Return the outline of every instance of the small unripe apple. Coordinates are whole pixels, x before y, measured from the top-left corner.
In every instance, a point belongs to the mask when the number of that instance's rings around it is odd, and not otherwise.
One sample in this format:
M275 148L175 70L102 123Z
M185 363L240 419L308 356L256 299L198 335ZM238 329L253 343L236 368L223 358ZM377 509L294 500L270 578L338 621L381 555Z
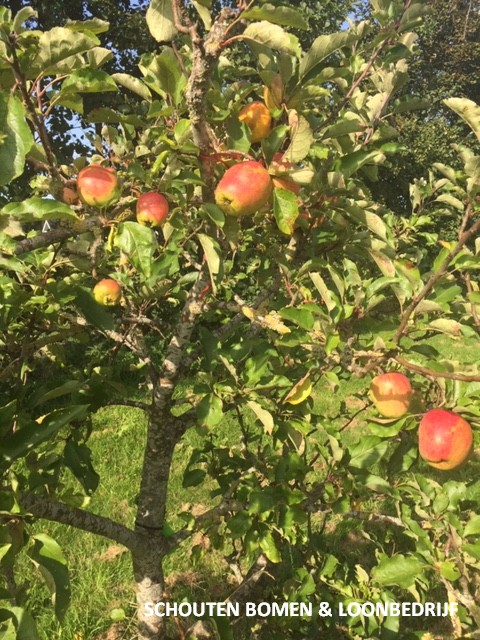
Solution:
M148 192L140 195L137 202L136 213L136 219L141 224L152 227L160 227L165 221L169 212L169 204L166 198L161 193L155 192Z
M370 394L374 404L380 414L388 418L398 418L404 415L408 412L413 392L411 385L407 377L400 373L393 372L391 373L384 373L375 377L370 386Z
M418 432L419 444L419 451L422 458L431 466L441 470L451 470L461 465L469 456L472 450L473 442L473 434L470 424L456 413L442 409L433 409L425 413L420 423Z
M77 190L83 202L88 205L98 207L105 207L118 197L119 193L119 185L117 175L115 169L101 166L101 165L92 164L82 169L78 175L77 184Z
M93 296L98 303L105 306L115 306L120 302L122 295L122 289L118 282L112 279L107 278L99 281L93 288Z
M246 124L250 130L251 134L250 138L252 143L255 143L260 141L268 136L271 130L272 119L269 110L265 104L259 101L256 101L248 104L242 108L239 114L238 119Z
M271 197L273 187L271 178L267 170L258 162L253 160L239 163L227 169L217 186L215 193L215 200L226 215L235 216L251 215L263 207Z

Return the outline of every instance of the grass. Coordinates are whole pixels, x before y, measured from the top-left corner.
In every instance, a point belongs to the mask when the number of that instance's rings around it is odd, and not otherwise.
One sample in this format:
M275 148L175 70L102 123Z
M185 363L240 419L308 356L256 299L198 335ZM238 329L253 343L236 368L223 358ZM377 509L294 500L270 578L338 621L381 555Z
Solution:
M110 640L133 638L135 610L133 573L129 553L108 541L61 525L41 523L37 525L39 530L45 531L59 542L67 558L71 576L72 603L62 627L55 618L47 589L27 559L21 559L20 570L33 586L27 606L36 619L41 640ZM146 425L145 416L140 410L127 407L110 407L97 412L94 421L94 432L90 441L94 465L101 477L101 483L88 508L97 513L111 517L129 526L133 526ZM166 570L169 589L178 600L184 597L213 600L225 597L227 567L219 555L213 552L204 555L201 565L194 566L188 545L184 545L166 560ZM209 483L186 489L182 485L182 474L193 449L200 445L204 436L192 428L177 447L170 484L169 503L170 524L174 529L182 524L178 514L186 503L210 506ZM333 393L326 387L317 388L314 411L341 426L347 421L338 414L346 402L350 414L367 403L367 380L352 378L343 382L339 390ZM331 541L332 549L356 545L358 524L344 522ZM226 444L239 443L239 430L235 420L228 416L216 430L217 437ZM433 341L445 357L458 358L458 344L440 336ZM357 437L357 429L371 413L368 409L348 426L352 443ZM462 361L478 362L480 349L473 345L462 354ZM115 614L119 609L125 611L125 618L119 626L112 626Z

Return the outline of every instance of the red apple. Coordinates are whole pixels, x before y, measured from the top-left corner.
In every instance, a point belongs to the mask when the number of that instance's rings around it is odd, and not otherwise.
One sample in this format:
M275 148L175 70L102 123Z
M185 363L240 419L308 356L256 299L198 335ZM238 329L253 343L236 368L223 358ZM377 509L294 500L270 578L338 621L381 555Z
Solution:
M98 303L105 306L115 306L120 302L122 295L121 287L117 281L107 278L99 281L93 288L93 296Z
M385 417L392 418L399 418L408 412L413 391L409 381L407 377L400 373L393 372L391 373L384 373L375 377L370 386L370 394L375 405L379 413Z
M100 165L92 164L82 169L78 175L77 184L78 193L83 202L88 205L98 207L105 207L118 197L119 193L119 185L116 171L112 168L104 167Z
M256 101L248 104L242 108L239 114L238 119L247 125L251 132L250 140L253 143L260 141L268 136L271 130L272 119L269 110L265 104L259 101Z
M169 204L166 198L161 193L155 192L148 192L140 195L137 202L136 213L137 221L141 224L152 227L160 227L165 221L169 212Z
M471 425L456 413L442 409L432 409L425 414L420 422L418 434L420 456L431 466L443 470L450 470L460 466L468 457L473 447L473 435Z
M226 215L235 216L240 216L253 214L260 209L267 203L271 196L273 188L271 178L267 170L258 162L253 160L236 164L227 170L218 184L215 193L216 202L222 209Z

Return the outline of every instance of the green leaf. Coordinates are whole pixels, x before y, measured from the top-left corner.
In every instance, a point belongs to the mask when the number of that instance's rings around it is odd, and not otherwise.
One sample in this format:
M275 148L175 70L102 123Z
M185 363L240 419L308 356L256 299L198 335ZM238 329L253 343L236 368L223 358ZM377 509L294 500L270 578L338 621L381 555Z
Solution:
M176 55L170 47L164 47L161 55L154 55L150 53L144 54L141 59L139 67L143 74L145 83L154 91L163 97L171 95L176 105L184 98L184 91L187 81L183 73Z
M31 6L26 6L19 10L15 16L13 21L12 30L18 34L22 32L22 25L28 20L32 18L37 18L37 13Z
M209 271L213 293L216 293L217 289L217 281L222 269L221 252L218 243L208 236L204 234L198 234L197 236L202 246Z
M192 3L197 11L207 31L211 30L212 20L211 14L209 8L209 7L204 5L200 0L192 0Z
M59 27L54 28L41 34L39 40L37 47L37 55L32 64L32 77L41 71L44 75L55 72L55 66L59 63L79 53L85 52L100 44L99 39L92 33L87 34L74 31L69 28Z
M264 552L270 562L275 563L279 563L281 560L281 556L279 551L275 543L275 541L271 532L268 532L260 541L260 547Z
M384 457L390 446L389 441L384 440L376 436L365 436L357 444L353 445L349 448L350 458L350 466L361 469L370 468Z
M51 439L60 429L75 420L81 420L86 416L89 405L75 405L68 408L64 408L56 410L45 416L41 423L34 421L19 429L12 436L3 438L0 447L0 458L1 464L8 466L15 460L25 455L31 450L41 443Z
M58 619L62 621L70 603L70 587L68 570L66 561L62 551L57 542L45 534L41 533L33 536L34 546L29 552L29 556L41 572L54 600L55 612Z
M477 560L480 561L480 543L471 544L469 543L464 543L462 546L462 550L466 553L470 555Z
M458 579L462 575L453 561L443 561L445 562L440 562L438 566L440 571L441 576L447 580L452 581L452 582Z
M256 402L252 401L247 401L248 407L252 410L263 425L266 433L271 436L274 426L274 422L273 417L270 412L264 409L261 405Z
M69 440L66 445L64 451L64 458L66 466L70 469L75 477L79 480L87 495L94 493L98 486L100 478L93 466L91 459L91 450L85 445Z
M146 21L149 30L154 39L158 42L168 42L172 40L177 33L174 23L174 18L172 0L151 0L146 13Z
M464 536L473 535L480 535L480 515L476 515L475 517L474 515L466 525L464 531Z
M200 485L203 481L206 475L206 471L199 469L189 470L185 471L183 478L182 485L185 488L194 487Z
M0 629L2 640L40 640L34 619L28 611L20 607L6 607L4 606L0 608L0 621L8 621L7 628L5 631L2 622L0 622Z
M346 31L326 35L322 35L316 38L311 47L301 61L299 69L300 78L302 79L330 55L342 47L350 45L356 40L357 36Z
M7 205L0 211L0 215L8 215L20 217L22 222L61 220L73 220L78 219L77 214L65 203L52 199L45 199L37 197L33 197L21 202L13 202Z
M152 273L152 268L153 256L157 246L156 238L153 230L148 227L132 221L126 221L120 225L114 241L115 245L128 256L134 266L143 273L146 278L150 277Z
M103 306L96 302L92 294L91 290L82 287L78 287L74 290L75 294L75 305L90 324L102 330L114 330L114 323L112 314Z
M0 186L4 186L22 174L24 168L26 155L34 143L34 139L25 119L25 110L21 101L12 94L11 95L4 91L0 93Z
M297 163L303 160L308 154L314 139L312 130L308 121L302 116L292 109L289 113L290 136L291 140L290 144L284 154L285 160L293 163ZM291 173L292 179L294 174Z
M459 115L475 134L478 140L480 141L480 106L471 100L464 98L451 98L443 100L445 105Z
M115 82L108 73L95 69L90 69L86 68L73 71L65 80L62 84L61 95L71 93L93 93L113 91L119 91Z
M362 167L367 164L377 164L383 162L385 158L384 154L379 150L369 151L359 150L340 158L335 164L334 170L343 173L344 178L348 178L356 172Z
M372 232L383 240L387 241L387 227L381 218L376 214L370 211L364 209L359 206L353 201L348 201L344 206L348 214L351 218L367 227Z
M422 573L424 563L419 559L413 556L407 556L399 554L391 558L381 553L379 564L372 570L372 577L383 586L398 586L407 589L413 586L416 577Z
M198 405L196 410L199 423L203 426L209 427L213 427L219 424L224 417L223 410L223 405L222 401L216 394L210 393L205 396Z
M142 80L131 75L126 73L115 73L110 77L118 84L138 95L142 98L149 101L151 100L151 94L148 88Z
M33 408L44 403L62 396L70 394L82 388L82 383L78 380L68 380L67 382L44 393L42 388L41 393L35 394L30 398L30 406Z
M288 53L300 58L301 50L299 41L297 37L291 34L287 33L284 29L279 26L266 21L261 21L249 24L241 36L243 38L254 41L267 47Z
M240 512L229 518L228 518L226 522L227 528L231 531L233 539L239 538L246 534L250 529L252 525L252 518L249 517L246 512Z
M271 23L303 30L308 30L309 26L307 22L299 11L287 6L278 6L267 3L242 12L241 17L243 19L258 21L265 20Z
M82 32L86 31L92 33L96 35L107 32L109 28L109 22L101 19L97 17L92 18L87 20L69 20L65 23L65 27L73 31L78 32Z
M311 331L314 325L315 319L312 313L307 309L295 307L285 307L279 311L279 315L283 318L289 320L293 322L303 329L307 331Z
M292 235L295 227L295 222L299 214L299 210L297 200L297 196L291 191L283 189L274 189L273 194L273 212L278 227L281 232L290 236Z

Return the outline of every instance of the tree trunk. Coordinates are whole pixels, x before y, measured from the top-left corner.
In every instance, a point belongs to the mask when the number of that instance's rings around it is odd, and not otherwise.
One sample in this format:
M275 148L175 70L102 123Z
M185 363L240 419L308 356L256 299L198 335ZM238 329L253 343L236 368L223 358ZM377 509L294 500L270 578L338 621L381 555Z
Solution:
M146 604L150 603L154 605L164 599L164 578L162 564L163 557L162 548L162 543L159 539L158 548L152 540L132 554L134 574L136 583L137 614L138 626L138 640L166 640L166 628L165 617L159 617L147 614L151 613L146 608Z

